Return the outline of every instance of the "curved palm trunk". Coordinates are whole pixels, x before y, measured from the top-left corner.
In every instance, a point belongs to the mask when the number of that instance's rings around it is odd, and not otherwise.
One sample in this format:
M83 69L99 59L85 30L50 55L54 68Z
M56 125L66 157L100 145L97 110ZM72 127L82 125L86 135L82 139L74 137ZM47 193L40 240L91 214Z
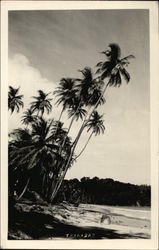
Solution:
M60 114L58 121L60 121L63 113L65 109L65 108L64 106Z
M94 112L98 105L101 99L104 95L106 90L110 83L109 80L102 92L100 96L92 110L89 115L89 117L88 115L86 117L83 123L83 125L86 121L87 120L88 120L89 120L93 112ZM88 118L88 119L87 118L87 117L88 116Z
M51 189L50 201L52 202L55 196L55 193L59 182L59 178L60 177L56 176L57 177L52 180Z
M110 82L108 80L108 82L103 90L103 91L100 96L98 100L92 110L89 115L87 115L86 114L86 116L83 123L81 127L73 144L72 150L69 157L62 176L61 177L58 184L55 187L55 189L53 193L52 192L51 201L52 202L58 191L60 187L62 182L64 179L69 166L73 155L77 144L84 129L87 122L91 117L92 113L94 112L98 105L101 99L104 95L106 90L109 85ZM88 118L87 120L87 116L88 116Z
M84 151L88 144L93 134L93 132L92 132L89 137L85 145L81 151L75 159L75 160L80 157L80 156Z
M58 122L62 121L61 120L62 115L65 109L65 107L62 108L64 109L62 109L59 117ZM58 127L58 125L55 131L55 135L56 134Z
M81 105L81 101L82 102L81 100L77 108L77 109L74 114L71 120L67 133L62 144L60 152L61 154L62 149L64 146L68 135L70 131L73 124L73 122L79 109Z
M51 202L52 202L58 191L62 183L62 182L64 179L68 169L73 155L77 144L80 137L79 136L78 141L77 139L73 146L72 151L71 151L67 162L65 168L63 172L63 176L62 174L60 179L59 177L59 183L58 180L55 186L54 190L51 196Z
M98 105L101 99L104 95L106 90L109 85L110 81L109 83L109 80L105 87L98 100L90 113L89 116L87 115L86 114L86 116L81 127L75 140L73 144L77 143L75 142L78 141L84 129L87 122L91 117L92 113L94 112ZM87 116L88 116L88 120L87 117Z
M25 186L22 192L18 198L16 199L19 200L20 200L24 194L28 186L30 181L30 177L29 177Z

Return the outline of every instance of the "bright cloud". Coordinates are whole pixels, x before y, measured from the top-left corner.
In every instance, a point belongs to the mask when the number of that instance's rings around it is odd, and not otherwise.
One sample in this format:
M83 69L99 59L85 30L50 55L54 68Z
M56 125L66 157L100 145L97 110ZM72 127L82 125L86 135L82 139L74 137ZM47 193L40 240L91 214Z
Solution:
M10 58L9 59L9 85L13 86L14 87L20 87L20 94L24 94L24 99L23 99L25 107L24 108L26 109L31 101L33 101L32 96L36 96L37 94L37 90L41 89L42 90L47 93L51 92L51 93L55 90L56 84L52 81L49 80L43 76L41 74L39 70L31 65L28 58L24 55L20 53L16 54ZM20 110L22 111L18 114L15 113L12 117L9 117L9 129L16 128L20 123L20 121L23 110Z

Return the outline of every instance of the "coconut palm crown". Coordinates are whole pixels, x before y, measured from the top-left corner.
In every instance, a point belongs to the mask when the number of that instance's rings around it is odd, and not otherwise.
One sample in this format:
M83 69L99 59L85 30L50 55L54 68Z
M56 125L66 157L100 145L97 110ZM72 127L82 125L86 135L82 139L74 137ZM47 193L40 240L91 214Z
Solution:
M96 111L95 110L92 114L92 115L89 121L87 122L86 127L88 128L87 131L89 132L91 129L95 135L99 135L101 132L104 133L105 127L103 123L104 123L104 120L102 119L103 117L103 115L101 115Z
M18 113L20 109L21 106L23 108L24 105L22 100L23 96L24 95L18 95L19 89L21 88L14 88L11 86L9 86L8 99L8 110L11 110L11 115L14 111L15 109Z
M32 102L31 103L31 108L30 108L32 112L37 112L37 116L40 112L41 114L41 118L43 115L45 110L46 111L48 115L51 112L52 108L52 103L51 105L52 98L48 98L48 96L50 93L47 94L41 90L38 90L38 96L34 96L32 97L36 100Z
M37 118L34 114L33 116L33 111L32 110L28 108L24 113L24 114L21 121L22 121L23 124L28 125L35 121L36 121Z
M130 75L126 69L129 63L129 59L134 58L136 58L132 55L129 55L121 59L120 58L121 52L120 48L117 44L113 43L112 43L108 45L110 49L105 51L101 52L103 54L107 57L107 61L101 62L100 62L95 66L98 68L96 72L98 74L100 74L101 80L104 80L105 78L109 78L109 86L120 87L120 86L122 82L122 76L126 81L128 83L130 79Z

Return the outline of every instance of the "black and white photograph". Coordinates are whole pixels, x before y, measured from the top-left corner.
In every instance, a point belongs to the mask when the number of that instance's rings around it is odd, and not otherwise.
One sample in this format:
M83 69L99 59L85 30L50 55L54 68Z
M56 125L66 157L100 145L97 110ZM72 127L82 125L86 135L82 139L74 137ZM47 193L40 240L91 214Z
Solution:
M4 40L7 45L6 68L5 85L6 95L2 99L5 115L8 124L5 128L7 150L3 156L8 155L1 169L5 167L7 191L2 196L6 196L7 205L6 238L7 242L19 243L25 241L24 246L28 242L48 242L54 248L52 244L60 242L65 245L73 243L72 248L80 248L80 242L87 248L91 246L87 242L99 248L101 243L110 242L115 249L114 241L119 240L129 241L129 248L134 250L131 239L137 249L145 246L149 247L149 242L157 238L157 229L153 222L158 220L155 200L157 189L157 166L151 166L156 163L157 149L152 149L152 144L153 130L152 118L154 118L156 97L157 93L151 96L156 87L156 78L152 79L156 66L152 62L152 40L151 36L155 30L151 33L150 11L152 19L153 11L149 8L135 8L101 7L94 2L89 7L69 2L61 7L63 3L56 2L55 8L40 8L37 2L34 8L29 8L31 1L24 9L21 2L15 4L21 8L14 8L14 0L7 12L7 35ZM154 1L152 10L158 9ZM109 245L102 245L106 250ZM142 239L144 244L138 244ZM150 2L146 3L151 7Z

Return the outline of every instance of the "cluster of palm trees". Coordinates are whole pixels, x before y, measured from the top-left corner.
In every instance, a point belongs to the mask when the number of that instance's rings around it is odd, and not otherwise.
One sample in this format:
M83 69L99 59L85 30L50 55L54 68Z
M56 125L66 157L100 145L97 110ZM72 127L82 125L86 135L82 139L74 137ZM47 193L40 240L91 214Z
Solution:
M53 94L56 101L55 105L61 106L61 111L58 120L52 119L44 118L45 113L49 114L52 110L52 106L51 102L50 93L45 94L42 90L38 90L38 95L33 97L34 101L30 103L30 107L23 113L22 122L26 127L17 129L10 133L9 150L9 181L10 189L17 194L19 200L29 185L36 188L45 199L52 202L56 195L68 170L74 162L84 151L89 141L93 135L98 135L105 131L103 115L99 114L97 110L98 106L105 103L104 95L108 86L120 87L123 78L129 83L130 76L126 69L129 63L129 59L135 57L131 55L120 59L120 47L116 44L110 44L108 50L102 52L106 57L106 61L96 64L97 70L93 75L92 68L86 67L81 71L81 78L62 78ZM15 89L10 86L8 97L8 107L12 114L16 109L18 113L21 106L23 107L22 95L18 95L19 89ZM75 150L84 130L90 134L84 147L78 155L75 154ZM80 120L83 122L74 140L70 136L70 131L74 123ZM64 124L62 121L63 115L66 111L70 122L68 128L64 128Z

